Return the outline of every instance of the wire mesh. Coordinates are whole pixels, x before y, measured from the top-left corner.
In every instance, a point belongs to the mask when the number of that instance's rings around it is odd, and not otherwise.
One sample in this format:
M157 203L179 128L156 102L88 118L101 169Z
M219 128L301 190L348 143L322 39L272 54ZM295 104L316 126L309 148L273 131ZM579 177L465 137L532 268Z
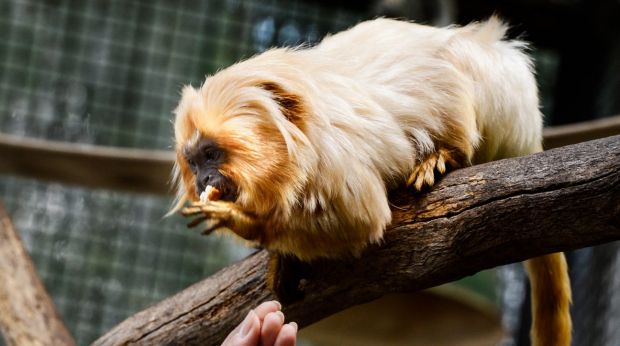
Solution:
M354 23L359 18L348 11L324 7L314 3L291 1L186 1L181 2L147 1L3 1L1 5L0 28L3 38L0 44L0 126L4 132L69 141L128 147L167 148L171 138L170 114L176 103L181 85L201 82L206 74L275 45L291 45L316 41L329 31L338 31Z
M36 268L63 317L80 345L89 342L131 314L211 274L219 268L248 254L248 250L236 246L229 240L201 237L186 230L183 221L176 217L161 219L170 203L165 197L125 194L101 190L97 191L16 178L4 178L0 183L0 193L22 239L33 258Z
M171 115L183 84L200 84L206 74L275 45L295 45L319 40L326 32L338 31L356 22L360 15L351 11L318 3L294 1L123 1L37 1L11 0L0 3L0 132L64 141L164 150L172 145ZM129 315L207 276L229 263L247 255L248 251L225 239L205 238L187 231L179 217L162 219L170 204L170 198L87 189L13 177L0 178L0 194L35 263L36 267L66 323L80 345L89 343Z
M183 83L197 85L210 73L271 47L316 42L328 32L337 32L362 19L374 16L359 6L340 7L328 1L278 0L198 0L194 1L134 0L0 0L0 132L78 143L166 150L172 145L171 115ZM87 344L129 315L207 276L229 263L245 256L249 251L226 239L205 238L188 231L178 217L162 219L171 201L169 197L122 193L82 188L8 176L0 176L0 195L29 251L41 276L78 344ZM573 255L574 265L570 268L576 290L574 308L576 345L615 345L619 337L617 327L620 306L617 293L620 283L615 274L620 267L619 244L583 250ZM526 289L522 268L508 265L500 271L500 280L505 286L501 295L506 329L515 335L524 330L520 339L504 341L506 345L527 344L527 316L521 313ZM547 114L558 100L551 98L561 57L554 50L536 50L538 77ZM420 10L430 4L454 9L455 1L403 1ZM602 108L609 109L616 98L609 96ZM610 95L618 88L608 88L601 93ZM395 4L399 1L374 1L383 4ZM452 19L443 15L442 24Z

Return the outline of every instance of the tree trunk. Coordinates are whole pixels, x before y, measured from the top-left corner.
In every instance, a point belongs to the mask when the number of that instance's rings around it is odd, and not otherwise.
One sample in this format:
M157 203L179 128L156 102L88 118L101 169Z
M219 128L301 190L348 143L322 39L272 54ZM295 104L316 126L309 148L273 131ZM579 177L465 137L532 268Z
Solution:
M7 344L11 346L30 345L34 346L47 345L62 346L75 345L74 340L66 329L42 283L37 276L34 266L27 252L23 246L4 208L0 204L0 330Z

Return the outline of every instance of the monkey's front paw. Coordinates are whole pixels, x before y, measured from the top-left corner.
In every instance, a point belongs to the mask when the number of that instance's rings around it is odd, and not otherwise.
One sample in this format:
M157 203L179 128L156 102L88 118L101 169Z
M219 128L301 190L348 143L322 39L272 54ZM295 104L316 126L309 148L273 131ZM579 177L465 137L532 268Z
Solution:
M206 229L202 231L202 234L208 234L217 229L229 227L233 224L233 216L236 210L233 203L226 201L209 201L205 202L194 202L188 207L184 208L181 212L183 216L190 217L198 216L187 225L192 228L197 226L208 220Z
M437 151L431 154L421 162L416 165L407 181L407 186L413 186L417 191L421 191L424 186L432 187L435 182L435 170L441 175L445 174L447 167L452 168L457 168L462 166L458 161L457 155L449 150L440 147Z
M206 235L218 229L229 229L242 238L251 241L256 241L259 237L261 223L257 219L255 215L243 211L233 202L218 200L219 201L194 202L182 210L182 214L187 217L197 217L189 223L187 227L195 227L207 221L207 227L201 232Z

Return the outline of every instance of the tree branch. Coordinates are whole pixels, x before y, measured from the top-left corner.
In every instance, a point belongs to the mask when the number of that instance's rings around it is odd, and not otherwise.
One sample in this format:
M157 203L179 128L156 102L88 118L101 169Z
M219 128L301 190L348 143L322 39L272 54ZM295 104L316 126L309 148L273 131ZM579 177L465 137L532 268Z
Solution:
M0 204L0 331L8 345L49 345L70 346L76 344L67 330L58 314L52 301L35 271L34 266L27 252L23 246L4 208Z
M174 152L170 151L135 149L52 141L0 133L0 173L80 185L94 188L145 193L169 194L171 190L165 182L169 180L175 157ZM548 128L544 128L544 146L548 149L608 136L620 134L620 114L596 120ZM107 167L103 171L100 167Z
M499 161L455 171L448 175L429 192L423 195L413 195L402 190L390 197L394 205L392 225L388 227L382 244L368 249L361 258L338 261L318 261L302 273L304 298L283 308L287 318L305 326L348 307L375 299L387 293L419 290L455 280L485 269L553 252L569 250L620 239L620 135L549 151L525 157ZM266 288L265 278L268 256L265 251L260 251L167 299L127 319L96 341L94 345L140 344L148 345L165 344L219 344L227 333L244 317L248 310L263 301L277 298Z

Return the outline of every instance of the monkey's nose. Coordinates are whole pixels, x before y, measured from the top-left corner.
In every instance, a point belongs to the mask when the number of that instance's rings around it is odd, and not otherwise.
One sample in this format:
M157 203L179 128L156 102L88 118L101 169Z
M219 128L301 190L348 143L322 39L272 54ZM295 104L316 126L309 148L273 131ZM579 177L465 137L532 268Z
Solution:
M213 181L213 176L210 174L206 175L204 175L197 178L196 180L196 184L197 192L199 193L205 190L206 186L208 185L212 185Z

